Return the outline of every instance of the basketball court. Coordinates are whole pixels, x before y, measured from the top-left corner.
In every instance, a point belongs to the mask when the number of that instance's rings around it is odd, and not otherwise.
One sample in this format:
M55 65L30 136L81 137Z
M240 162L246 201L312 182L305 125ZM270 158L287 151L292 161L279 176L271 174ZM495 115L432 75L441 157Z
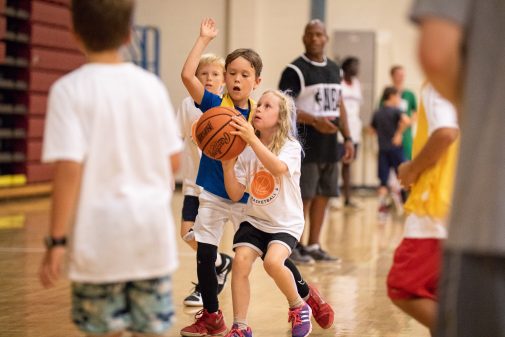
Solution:
M377 202L375 197L356 198L362 207L360 211L331 210L327 219L328 223L324 228L323 244L332 253L342 258L339 263L320 263L313 266L303 266L299 268L308 282L316 285L335 310L335 324L330 330L323 330L315 325L311 336L368 337L428 337L428 331L391 304L386 294L385 279L391 263L393 250L400 240L403 228L400 221L389 219L384 225L377 222ZM23 201L0 203L0 337L74 337L83 336L73 325L70 319L70 309L69 282L63 278L54 289L44 290L39 283L37 272L44 250L42 241L48 230L49 208L49 199L42 198ZM290 336L290 325L287 321L287 303L271 279L266 274L260 262L257 262L252 273L251 282L252 293L249 320L255 337L271 337ZM196 263L194 254L179 238L180 266L173 276L176 322L166 336L177 337L181 328L192 322L193 316L199 308L185 308L182 304L183 298L189 294L192 286L191 281L196 281ZM219 297L227 324L231 325L233 317L230 282ZM229 225L222 241L222 249L231 254L232 229ZM174 214L180 214L182 199L180 192L176 192L173 202Z

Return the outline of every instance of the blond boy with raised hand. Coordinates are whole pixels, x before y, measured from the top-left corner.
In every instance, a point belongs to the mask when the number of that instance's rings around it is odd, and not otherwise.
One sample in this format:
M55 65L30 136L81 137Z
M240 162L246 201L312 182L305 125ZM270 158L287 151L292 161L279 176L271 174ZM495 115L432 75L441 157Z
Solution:
M197 243L194 238L194 234L193 227L198 213L199 201L198 197L201 192L202 188L196 184L196 180L201 156L201 151L196 144L192 137L193 126L202 114L202 111L196 106L192 97L188 96L183 100L177 114L180 135L184 142L184 150L182 158L182 171L183 185L182 189L184 197L183 202L181 228L180 234L183 239L193 250L197 251ZM208 91L221 96L224 85L224 59L213 54L205 54L201 56L196 72L196 76L205 88ZM218 280L218 295L224 289L224 285L231 270L232 266L232 259L229 255L218 252L215 263ZM184 305L194 307L203 305L199 284L195 284L194 290L183 301Z

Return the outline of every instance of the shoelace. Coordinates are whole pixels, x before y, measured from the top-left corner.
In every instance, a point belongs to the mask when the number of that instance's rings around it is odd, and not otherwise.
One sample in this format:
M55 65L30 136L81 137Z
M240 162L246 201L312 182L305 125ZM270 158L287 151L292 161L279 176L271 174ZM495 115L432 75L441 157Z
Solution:
M227 336L234 337L246 337L243 332L244 331L240 330L237 326L236 328L232 327L232 328Z
M294 327L299 325L302 323L300 314L301 308L297 308L299 309L290 310L288 316L288 322L292 322L292 326Z
M205 309L201 309L196 313L194 317L195 317L195 321L194 325L197 325L201 327L205 328L205 319L206 313Z
M193 284L193 289L192 293L199 292L197 293L201 292L199 290L199 284L194 282L190 282Z

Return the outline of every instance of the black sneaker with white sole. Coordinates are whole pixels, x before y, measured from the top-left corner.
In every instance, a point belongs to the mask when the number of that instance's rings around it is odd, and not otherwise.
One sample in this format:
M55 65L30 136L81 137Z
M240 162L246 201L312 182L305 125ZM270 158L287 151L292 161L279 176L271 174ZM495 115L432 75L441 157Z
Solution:
M339 260L339 258L337 257L331 256L330 254L319 247L313 250L309 250L307 249L308 254L317 262L334 262Z
M218 281L218 295L222 291L226 282L228 274L231 272L232 268L233 258L228 255L221 253L220 254L222 259L222 263L221 266L217 267L216 268L217 277Z
M297 245L292 251L289 257L290 260L294 263L298 265L311 265L315 263L315 260L307 253L305 249L301 244L297 244Z
M193 282L194 288L191 294L186 297L182 303L186 306L192 307L196 307L203 306L202 296L199 290L199 285Z

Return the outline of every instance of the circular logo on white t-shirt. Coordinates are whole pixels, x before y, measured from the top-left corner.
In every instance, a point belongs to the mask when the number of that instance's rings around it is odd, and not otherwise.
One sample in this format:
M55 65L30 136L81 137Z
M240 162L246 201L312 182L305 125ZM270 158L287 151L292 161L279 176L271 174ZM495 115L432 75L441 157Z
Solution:
M280 180L272 175L271 173L265 170L261 170L256 172L250 185L250 189L251 201L255 204L260 206L267 205L271 203L276 199L279 194L280 188Z

